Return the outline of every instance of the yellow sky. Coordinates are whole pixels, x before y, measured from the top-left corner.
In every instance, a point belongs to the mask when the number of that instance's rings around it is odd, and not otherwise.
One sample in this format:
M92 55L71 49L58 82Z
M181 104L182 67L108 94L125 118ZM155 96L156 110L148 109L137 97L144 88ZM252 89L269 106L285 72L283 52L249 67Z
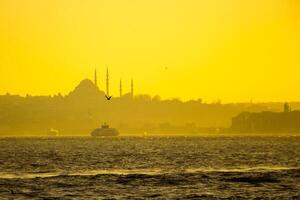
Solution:
M137 93L158 94L164 98L177 97L184 100L195 98L202 98L207 101L221 100L225 102L256 101L283 101L300 100L299 84L300 70L300 4L295 0L105 0L0 0L0 95L5 93L41 95L60 93L66 94L71 90L84 78L93 78L93 71L96 66L99 72L100 86L103 90L106 65L111 69L111 92L117 96L119 78L123 78L125 91L129 91L130 77L134 77Z

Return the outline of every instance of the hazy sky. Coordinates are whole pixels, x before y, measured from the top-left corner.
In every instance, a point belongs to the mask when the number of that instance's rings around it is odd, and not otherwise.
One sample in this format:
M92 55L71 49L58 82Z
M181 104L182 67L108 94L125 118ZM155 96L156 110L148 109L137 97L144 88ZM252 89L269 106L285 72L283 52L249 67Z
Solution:
M281 101L300 100L300 15L300 5L297 0L105 0L0 0L0 93L28 94L37 95L54 94L58 92L66 94L71 90L84 78L93 78L94 67L99 70L100 88L104 89L105 67L109 66L111 73L111 92L117 96L119 78L124 80L124 91L129 91L130 77L134 77L137 93L158 94L164 98L177 97L181 99L202 98L209 102L219 99L226 102L255 101Z

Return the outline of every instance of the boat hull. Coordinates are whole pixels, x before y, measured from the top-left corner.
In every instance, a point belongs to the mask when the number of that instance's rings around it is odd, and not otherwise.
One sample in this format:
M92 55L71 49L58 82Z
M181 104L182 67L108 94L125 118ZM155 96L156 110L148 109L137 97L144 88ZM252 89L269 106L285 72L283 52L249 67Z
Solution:
M99 137L104 136L118 136L119 134L118 130L117 130L113 128L98 128L91 132L91 136L99 136L97 137L101 136Z

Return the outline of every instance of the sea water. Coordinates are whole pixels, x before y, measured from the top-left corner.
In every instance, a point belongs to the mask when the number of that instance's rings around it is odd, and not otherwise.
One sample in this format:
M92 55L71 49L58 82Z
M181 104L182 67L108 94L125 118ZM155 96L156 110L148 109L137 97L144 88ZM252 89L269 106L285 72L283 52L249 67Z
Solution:
M270 137L249 136L245 137L123 137L105 138L85 137L63 138L0 138L0 199L148 199L217 199L221 198L238 199L270 198L275 199L295 199L300 198L300 137L295 136L285 137Z

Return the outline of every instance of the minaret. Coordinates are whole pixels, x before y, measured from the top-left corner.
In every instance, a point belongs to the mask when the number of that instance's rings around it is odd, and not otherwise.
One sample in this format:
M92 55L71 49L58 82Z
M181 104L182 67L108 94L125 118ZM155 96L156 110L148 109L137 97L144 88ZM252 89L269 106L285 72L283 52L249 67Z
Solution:
M94 82L95 86L97 86L98 88L97 77L97 69L95 69L94 76Z
M106 79L106 95L109 96L109 73L108 68L107 66Z
M133 79L131 79L131 97L135 96L134 95L134 88Z
M120 97L122 97L122 79L120 79Z

